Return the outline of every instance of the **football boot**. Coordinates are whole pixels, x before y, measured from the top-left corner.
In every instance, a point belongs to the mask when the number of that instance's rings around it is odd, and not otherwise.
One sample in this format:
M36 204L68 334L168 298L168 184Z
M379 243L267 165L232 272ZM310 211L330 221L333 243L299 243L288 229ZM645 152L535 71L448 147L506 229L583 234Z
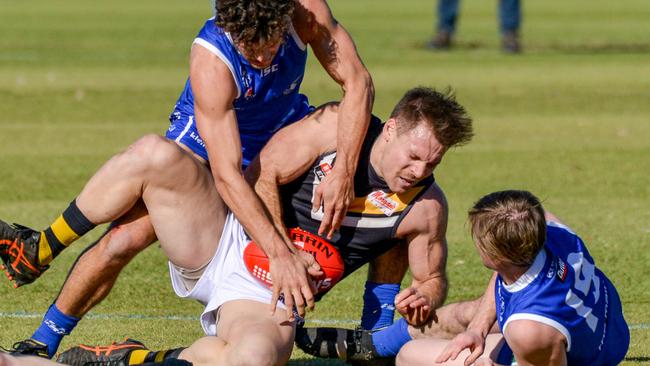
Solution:
M24 355L35 356L48 359L50 358L48 352L47 345L43 343L36 341L32 339L28 339L14 343L11 349L2 349L3 352L16 356L20 355Z
M16 224L12 226L0 220L0 257L3 263L3 268L9 280L13 281L15 288L34 282L50 266L41 266L39 263L39 248L40 232L36 231L24 226Z
M378 354L373 344L372 335L372 331L366 330L359 328L353 329L322 327L297 327L295 341L297 347L307 354L321 358L338 358L354 365L375 365L379 366L388 365L394 365L395 357L383 357Z
M148 350L142 342L128 338L124 341L119 343L113 342L107 346L90 346L82 344L71 348L60 354L57 358L57 362L73 366L129 366L130 355L133 350Z

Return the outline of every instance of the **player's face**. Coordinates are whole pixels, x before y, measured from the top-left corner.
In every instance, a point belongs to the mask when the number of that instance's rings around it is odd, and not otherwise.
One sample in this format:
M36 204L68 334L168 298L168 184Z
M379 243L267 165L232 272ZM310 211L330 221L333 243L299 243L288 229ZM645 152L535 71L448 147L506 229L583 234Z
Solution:
M403 193L423 179L432 175L434 169L440 162L446 150L436 138L432 129L424 123L419 123L416 127L408 131L397 133L396 126L388 133L386 148L381 164L381 173L392 192ZM385 123L398 123L392 119ZM391 125L384 127L390 129Z
M254 68L261 69L269 67L283 42L283 38L279 37L278 39L270 40L265 42L253 44L241 43L237 43L237 49L241 54Z
M476 244L476 248L484 266L489 269L496 271L498 271L497 261L493 259L489 256L477 245Z

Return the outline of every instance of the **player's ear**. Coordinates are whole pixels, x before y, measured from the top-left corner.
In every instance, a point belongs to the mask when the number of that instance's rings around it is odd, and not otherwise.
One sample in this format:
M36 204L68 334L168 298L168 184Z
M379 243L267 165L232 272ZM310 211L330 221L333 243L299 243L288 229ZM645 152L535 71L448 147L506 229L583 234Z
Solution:
M387 141L392 138L394 138L397 134L397 122L395 118L390 118L384 123L383 130L383 136L386 141Z

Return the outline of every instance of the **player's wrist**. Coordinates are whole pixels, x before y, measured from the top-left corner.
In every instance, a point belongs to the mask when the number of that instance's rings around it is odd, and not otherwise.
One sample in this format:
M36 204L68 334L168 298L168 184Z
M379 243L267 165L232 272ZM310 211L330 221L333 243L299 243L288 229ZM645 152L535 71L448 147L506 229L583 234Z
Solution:
M485 339L489 333L492 324L485 321L476 322L472 321L468 326L466 330L467 333L470 333L479 337L482 339Z
M337 160L332 169L332 174L338 174L344 177L348 177L353 178L356 168L356 161L348 157L337 152Z

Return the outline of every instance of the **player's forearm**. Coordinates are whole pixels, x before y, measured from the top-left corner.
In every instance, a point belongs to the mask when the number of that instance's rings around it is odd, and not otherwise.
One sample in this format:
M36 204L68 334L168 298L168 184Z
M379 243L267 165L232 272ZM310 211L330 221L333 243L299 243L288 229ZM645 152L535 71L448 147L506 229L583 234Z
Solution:
M359 152L369 124L372 107L374 99L374 88L370 77L367 73L356 77L354 81L344 86L344 95L340 103L338 117L337 148L336 168L344 170L348 174L353 175L357 166Z
M291 249L286 245L284 240L277 230L272 218L264 205L256 193L249 185L240 172L219 172L214 174L216 187L223 200L251 237L261 248L269 258L272 258L289 254Z
M474 316L470 322L467 329L479 332L484 338L488 335L490 330L496 319L496 307L494 295L494 290L496 278L496 271L491 278L489 283L482 297L477 310Z
M277 182L268 179L260 178L255 184L254 189L256 193L266 207L270 216L272 222L276 229L280 233L285 233L286 228L282 219L282 206Z

